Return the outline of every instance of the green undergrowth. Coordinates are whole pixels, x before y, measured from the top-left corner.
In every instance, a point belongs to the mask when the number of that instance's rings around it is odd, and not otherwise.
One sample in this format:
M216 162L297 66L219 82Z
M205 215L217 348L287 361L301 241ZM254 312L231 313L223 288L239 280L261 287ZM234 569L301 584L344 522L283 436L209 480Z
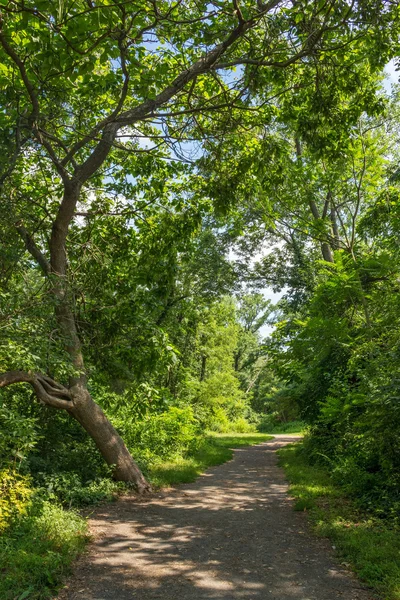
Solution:
M34 501L27 509L23 516L19 515L0 536L0 599L5 600L43 599L51 597L53 591L68 573L71 562L84 549L87 539L87 527L86 520L73 510L66 510L47 501Z
M217 434L213 433L206 437L192 455L174 460L154 464L149 470L149 477L153 485L162 487L180 483L187 483L192 482L203 472L209 467L221 464L231 459L233 455L233 449L256 444L273 438L269 435L258 433L240 434Z
M379 519L357 509L352 501L343 496L343 491L334 484L328 472L320 467L308 464L307 458L302 450L302 443L283 448L279 451L280 463L285 470L290 486L290 493L295 499L295 510L308 511L312 523L317 533L331 539L337 554L345 566L349 566L354 570L361 580L371 587L385 600L400 600L400 530L391 522Z
M286 423L278 423L274 422L269 419L261 419L257 429L261 432L272 434L302 434L306 431L306 426L304 422L299 420L293 421Z

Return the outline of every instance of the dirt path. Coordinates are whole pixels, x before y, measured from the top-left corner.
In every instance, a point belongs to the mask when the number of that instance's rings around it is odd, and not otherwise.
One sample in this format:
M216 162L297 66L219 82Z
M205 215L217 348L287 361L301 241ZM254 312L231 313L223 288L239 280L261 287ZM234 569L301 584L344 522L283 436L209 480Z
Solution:
M323 600L371 600L371 595L335 562L328 542L316 538L308 531L305 515L293 511L283 473L276 465L276 450L291 441L293 437L279 435L269 442L235 451L234 460L209 470L194 483L164 492L141 504L128 498L100 509L90 523L96 537L87 560L78 566L74 577L60 595L60 600Z

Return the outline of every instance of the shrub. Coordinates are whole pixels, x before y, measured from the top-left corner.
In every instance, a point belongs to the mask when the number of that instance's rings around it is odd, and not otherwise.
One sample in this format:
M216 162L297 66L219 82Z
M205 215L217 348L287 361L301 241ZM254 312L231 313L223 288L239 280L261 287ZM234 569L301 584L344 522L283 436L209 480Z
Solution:
M165 460L184 455L196 445L199 434L199 426L194 416L192 408L188 407L184 408L170 407L167 411L157 414L149 414L142 420L138 421L128 417L129 413L114 418L114 423L122 434L124 440L134 457L145 463L158 458Z
M303 431L307 425L302 421L298 420L285 423L281 422L277 419L275 413L270 415L264 415L261 417L257 426L257 431L265 433L297 433Z
M23 476L12 470L3 469L0 473L0 533L6 528L12 519L25 513L32 495L32 490L30 486L30 480L27 476Z
M38 491L44 498L60 502L64 505L77 507L91 504L106 500L109 501L113 499L118 492L126 488L124 483L112 481L111 477L95 477L90 480L83 480L78 473L68 472L63 473L41 473L36 483L40 486Z
M10 408L0 404L0 469L3 467L11 467L15 469L17 465L24 461L28 453L34 449L40 437L37 430L37 419L33 417L28 417L20 413L17 406ZM9 399L12 403L13 397L10 396L9 390L6 390ZM13 399L19 399L19 393Z
M11 600L23 598L42 599L52 597L56 587L68 572L70 563L83 548L87 538L87 528L86 521L73 511L67 511L56 505L40 501L35 501L30 506L26 514L13 522L13 526L0 537L0 563L2 567L2 576L0 580L0 599L5 600Z
M218 433L251 433L256 431L256 425L249 423L244 417L240 417L230 422L225 415L221 415L217 414L214 422L211 424L210 431L214 431Z

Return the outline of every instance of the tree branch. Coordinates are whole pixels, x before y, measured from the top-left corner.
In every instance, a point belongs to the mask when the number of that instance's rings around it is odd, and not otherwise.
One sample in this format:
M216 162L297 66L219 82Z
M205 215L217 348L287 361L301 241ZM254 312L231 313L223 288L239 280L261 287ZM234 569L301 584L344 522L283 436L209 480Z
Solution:
M59 409L70 410L74 407L71 399L71 395L68 389L57 383L47 376L30 372L20 371L10 371L0 374L0 388L17 383L28 383L33 387L38 399L45 404Z
M153 99L148 99L135 108L123 112L117 117L113 117L113 121L107 123L103 130L102 138L86 161L76 170L76 177L84 184L99 168L107 157L117 133L120 128L127 125L131 125L147 117L155 115L155 111L179 93L186 85L199 75L207 72L226 51L248 30L254 26L254 19L239 23L226 39L178 75L173 82ZM258 14L257 19L261 18Z
M32 123L36 122L39 115L39 103L35 89L28 76L23 62L14 50L8 43L5 37L2 29L3 21L0 15L0 43L3 47L6 53L19 69L22 79L29 96L32 106L32 111L29 120Z
M51 270L49 261L47 259L38 247L30 235L20 221L16 225L16 229L19 234L24 242L26 249L37 262L42 269L45 275L49 275Z

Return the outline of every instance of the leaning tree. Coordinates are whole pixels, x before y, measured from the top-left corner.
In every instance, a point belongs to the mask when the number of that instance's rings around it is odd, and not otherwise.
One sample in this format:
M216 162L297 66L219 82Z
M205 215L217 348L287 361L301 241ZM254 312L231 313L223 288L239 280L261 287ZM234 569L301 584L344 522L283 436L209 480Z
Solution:
M118 480L133 482L141 492L149 486L126 448L124 442L90 394L71 275L72 229L84 225L85 213L107 213L112 193L121 199L123 176L131 182L140 176L141 156L162 152L165 159L180 157L179 143L188 142L188 133L198 139L209 134L217 121L216 133L237 128L241 114L254 113L258 106L251 93L257 75L272 73L270 88L281 94L286 82L279 74L301 61L304 69L340 48L341 55L388 10L383 3L337 1L303 2L236 0L231 1L167 0L11 0L1 3L0 15L1 149L0 196L6 272L34 268L42 280L52 308L52 334L61 340L67 365L63 376L23 369L5 356L6 371L0 375L0 387L24 382L31 385L38 400L49 406L66 411L88 431ZM147 161L148 180L151 187L151 162ZM97 193L106 186L108 193Z

